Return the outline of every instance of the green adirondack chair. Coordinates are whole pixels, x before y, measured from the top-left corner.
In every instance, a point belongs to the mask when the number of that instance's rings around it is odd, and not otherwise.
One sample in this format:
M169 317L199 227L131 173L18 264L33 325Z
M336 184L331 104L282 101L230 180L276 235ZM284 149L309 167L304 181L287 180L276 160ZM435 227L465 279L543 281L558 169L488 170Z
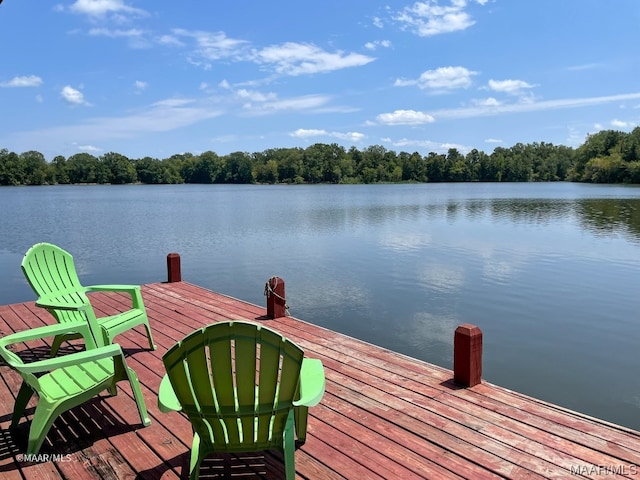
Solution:
M72 255L59 247L48 243L37 243L26 252L21 265L26 279L39 297L35 304L48 310L60 323L71 322L96 318L93 308L84 308L91 305L86 293L96 291L123 292L131 296L132 308L118 314L97 319L105 344L110 344L115 336L139 325L144 325L151 350L155 349L146 311L139 286L125 285L108 285L82 286L77 275ZM64 341L80 337L75 331L56 337L52 343L51 355L54 356Z
M117 394L116 382L123 380L128 380L135 398L142 423L145 427L151 423L135 372L127 366L121 347L116 344L98 347L89 323L83 321L45 326L17 333L0 338L0 354L8 366L19 373L22 377L23 381L16 398L11 425L14 429L18 424L30 399L34 393L38 396L38 402L31 423L26 454L34 454L38 453L52 424L60 414L89 400L102 391L107 390L113 395ZM84 339L87 350L62 356L26 363L15 353L8 348L9 345L50 337L65 335L71 332L79 333ZM98 338L98 343L103 340Z
M190 420L194 433L190 464L190 479L198 478L202 460L212 452L249 452L277 449L284 452L286 479L293 480L295 476L295 435L302 444L306 436L308 408L319 403L324 393L325 382L323 365L320 360L305 358L301 348L269 328L249 322L234 321L212 324L191 333L168 350L162 358L167 372L160 385L158 404L161 412L183 411Z

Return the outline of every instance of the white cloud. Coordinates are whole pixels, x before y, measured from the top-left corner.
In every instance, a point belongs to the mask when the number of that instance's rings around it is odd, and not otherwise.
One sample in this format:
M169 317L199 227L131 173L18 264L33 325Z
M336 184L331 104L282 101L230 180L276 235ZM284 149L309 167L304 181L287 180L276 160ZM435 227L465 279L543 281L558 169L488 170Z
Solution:
M501 81L490 79L488 83L488 88L493 91L506 93L511 94L519 94L523 90L530 89L535 86L521 80L512 80L510 79Z
M255 90L239 89L235 93L240 99L245 100L252 102L263 102L272 101L277 99L277 95L271 92L267 93L263 93Z
M226 91L224 98L221 96L216 99L220 101L230 102L236 112L239 111L237 107L239 101L241 105L242 111L245 115L261 115L272 114L287 111L302 111L306 110L318 113L328 111L332 111L335 109L328 109L327 105L331 98L330 96L314 94L285 98L280 98L277 93L271 92L263 92L255 89L241 88L237 88L226 80L222 80L217 86ZM206 83L204 88L209 87Z
M62 89L60 93L63 99L68 103L74 105L84 105L88 106L90 104L85 101L83 93L76 89L72 87L67 85Z
M440 6L437 0L425 0L427 1L417 2L410 6L406 7L394 17L403 27L412 31L418 35L424 37L464 30L472 26L475 22L465 10L467 4L467 0L451 0L450 6ZM484 4L482 0L476 3Z
M103 150L101 148L90 145L79 145L78 148L79 150L91 152L98 152Z
M178 46L180 47L185 46L184 42L180 41L176 36L172 35L164 34L166 35L162 35L156 39L157 43L158 43L162 45L173 46Z
M583 71L587 70L598 69L603 67L603 64L595 63L590 63L588 64L584 64L571 66L567 67L568 72L569 71Z
M382 20L378 17L374 17L372 21L372 24L376 27L382 29L384 25Z
M640 99L640 92L607 96L580 98L574 98L540 101L531 101L506 104L494 106L476 106L432 111L433 116L439 119L449 119L470 118L500 114L542 111L557 109L563 109L584 107L616 102L636 100Z
M283 111L310 110L315 110L324 105L329 101L330 97L322 95L306 95L304 96L295 97L284 99L275 99L258 103L244 105L245 110L253 114L262 114L275 113Z
M69 8L70 11L77 14L81 14L96 18L102 18L108 15L115 15L113 18L117 20L123 20L123 15L142 16L146 16L147 12L141 9L126 5L123 0L76 0Z
M503 103L492 97L489 97L485 99L479 99L473 100L473 104L475 105L489 107L493 107L501 105Z
M470 151L472 147L450 143L443 143L427 140L419 140L403 138L399 140L393 140L390 138L384 138L383 141L392 145L395 147L402 148L408 147L413 148L420 148L437 153L447 153L448 149L454 148L458 150L462 153L466 153Z
M195 55L202 58L207 61L213 61L221 59L232 59L239 60L243 59L246 53L245 50L248 44L248 41L230 38L223 32L190 31L183 29L173 29L174 38L179 42L178 37L184 37L193 39L196 43L196 48Z
M340 51L328 52L312 44L289 42L283 44L270 46L259 50L253 50L252 59L259 64L274 66L276 73L293 76L328 72L346 68L366 65L375 60L375 58L356 53L347 53Z
M581 145L585 141L586 135L575 128L569 126L568 131L568 135L566 141L567 146L577 147ZM598 128L597 131L602 130L602 128Z
M636 126L637 124L634 122L624 121L617 119L615 119L611 121L611 125L616 128L631 128Z
M289 134L290 136L303 139L321 136L326 136L336 138L343 140L350 141L355 143L360 141L366 137L366 135L359 132L348 132L344 133L338 132L329 132L323 129L299 129Z
M343 133L337 132L333 132L329 135L342 140L349 141L356 143L363 140L366 136L365 134L358 132L349 132Z
M179 98L173 97L162 100L158 101L152 104L153 107L172 108L176 108L183 107L190 104L194 102L192 99L184 98Z
M27 142L37 136L43 143L52 142L64 142L70 144L77 141L85 146L121 138L132 138L140 134L160 132L166 132L192 125L219 116L222 112L212 109L209 104L197 104L193 100L181 98L170 98L153 103L145 108L126 115L111 117L97 117L84 119L80 124L64 125L39 130L23 132L15 135L19 141Z
M327 130L317 129L298 129L290 134L290 136L300 138L306 138L318 136L323 136L328 134Z
M134 29L122 30L118 29L98 28L93 28L89 30L89 35L94 36L105 36L111 38L120 38L141 37L144 33L144 31L139 29Z
M148 88L148 83L144 81L136 80L134 84L137 93L140 93Z
M435 118L431 115L423 112L412 110L395 110L395 112L379 114L376 118L379 123L390 125L416 125L420 124L431 123L435 121Z
M488 138L484 140L485 143L496 144L503 143L503 140L499 139L492 138Z
M34 75L28 76L19 76L15 77L9 81L0 83L0 87L10 88L19 87L37 87L42 85L43 81L41 77Z
M391 47L391 42L388 40L380 40L382 41L375 40L377 41L367 42L364 46L366 49L374 51L380 47L388 48Z
M455 67L451 66L437 68L434 70L428 70L422 73L419 78L415 80L399 79L395 80L394 86L416 86L421 89L429 89L437 93L462 88L468 88L472 83L472 76L477 75L477 72L468 70L467 68L459 66Z
M212 68L212 62L220 60L230 60L238 62L251 62L259 65L266 70L273 69L276 74L281 75L295 76L328 72L353 67L366 65L376 58L358 53L350 53L342 51L329 52L313 44L290 42L269 46L262 48L252 47L248 41L228 37L225 32L190 31L183 29L174 29L171 35L160 36L160 42L167 45L184 45L183 39L192 39L195 43L193 52L187 56L187 60L194 65L208 70ZM389 47L391 42L385 40L376 42L374 46Z

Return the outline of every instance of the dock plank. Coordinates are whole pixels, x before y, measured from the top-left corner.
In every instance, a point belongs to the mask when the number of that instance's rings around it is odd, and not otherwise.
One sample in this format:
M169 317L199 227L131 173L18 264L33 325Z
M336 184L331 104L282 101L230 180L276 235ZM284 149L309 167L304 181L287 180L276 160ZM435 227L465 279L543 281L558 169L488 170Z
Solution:
M328 386L321 404L311 409L307 442L295 453L298 479L442 479L603 478L640 478L640 433L583 415L485 382L469 389L461 389L452 382L453 372L291 317L268 320L264 308L184 282L143 285L143 296L158 350L150 352L143 328L139 327L117 336L131 366L137 373L153 425L142 428L129 385L122 381L114 398L104 394L62 415L54 424L42 451L54 455L68 455L68 461L19 462L33 408L33 402L17 431L8 431L15 395L21 378L5 366L0 367L0 477L9 479L182 478L187 467L192 435L189 423L181 413L164 414L157 408L157 393L163 372L162 354L185 335L212 322L237 319L261 322L299 344L308 356L323 360ZM282 455L277 452L260 452L248 455L215 455L205 462L202 473L209 478L283 478ZM48 313L30 302L0 307L0 335L55 322ZM89 294L93 305L100 316L115 313L128 305L128 297L110 292ZM30 345L33 354L42 355L49 346L45 343ZM70 351L82 347L76 342L62 347Z

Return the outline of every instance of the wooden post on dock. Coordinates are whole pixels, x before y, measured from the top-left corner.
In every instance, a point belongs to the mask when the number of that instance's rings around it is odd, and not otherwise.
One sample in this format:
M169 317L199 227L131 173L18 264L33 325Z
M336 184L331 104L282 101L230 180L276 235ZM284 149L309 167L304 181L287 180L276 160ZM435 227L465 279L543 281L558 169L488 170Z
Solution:
M276 276L272 276L267 282L265 286L265 295L267 298L267 317L274 319L287 316L287 308L285 297L285 284L283 280Z
M181 281L181 268L180 255L177 253L169 253L167 256L168 283L179 282Z
M482 333L479 327L469 324L464 324L457 327L454 337L454 382L464 387L471 387L481 383L482 367Z

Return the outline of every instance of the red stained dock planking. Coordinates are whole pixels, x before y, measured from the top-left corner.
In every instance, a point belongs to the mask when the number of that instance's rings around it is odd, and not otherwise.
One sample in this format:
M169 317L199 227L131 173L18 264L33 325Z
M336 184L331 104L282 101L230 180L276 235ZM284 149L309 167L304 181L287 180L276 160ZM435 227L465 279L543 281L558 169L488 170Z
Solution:
M4 479L179 479L187 464L191 438L190 424L179 414L161 414L157 407L157 391L164 372L161 356L177 340L197 328L216 321L239 319L263 322L304 347L306 355L323 360L328 388L321 404L310 410L307 442L295 453L298 479L384 479L597 478L640 478L640 433L555 406L485 382L466 389L453 382L453 372L290 317L267 319L265 309L182 281L143 285L143 295L158 350L147 351L145 333L137 328L115 338L125 350L129 365L137 371L152 421L151 427L142 428L128 385L123 381L115 398L105 394L66 413L55 422L40 453L53 461L25 462L20 455L26 445L28 423L24 418L15 433L8 430L20 377L5 366L0 366L0 477ZM284 475L281 456L270 451L247 455L211 457L204 464L202 474L208 478L277 479ZM54 322L47 312L30 303L0 306L0 335ZM106 315L126 305L126 298L113 293L90 294L96 310ZM34 409L27 409L29 421Z

